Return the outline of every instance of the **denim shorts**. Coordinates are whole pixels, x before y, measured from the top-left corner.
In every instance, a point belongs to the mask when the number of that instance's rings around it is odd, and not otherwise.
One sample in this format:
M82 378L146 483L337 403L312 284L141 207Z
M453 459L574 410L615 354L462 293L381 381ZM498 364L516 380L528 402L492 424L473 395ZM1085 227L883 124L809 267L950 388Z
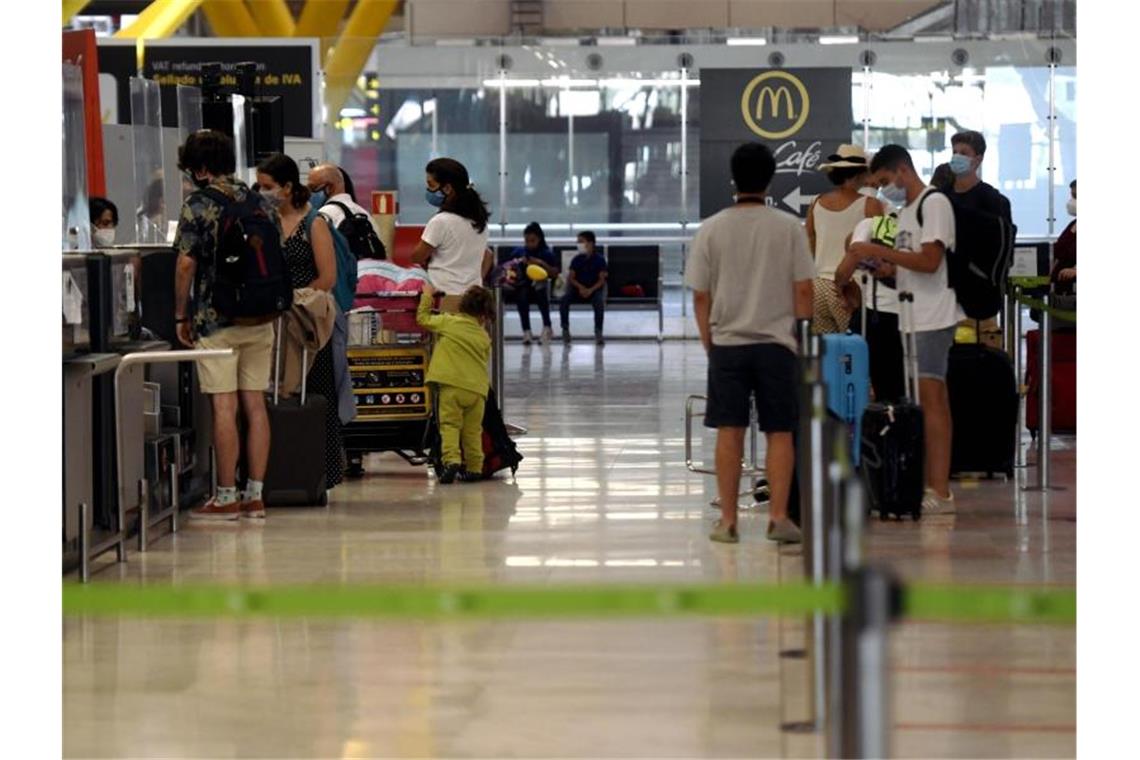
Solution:
M957 326L950 327L929 331L920 331L915 334L916 340L918 368L918 374L920 378L929 378L945 381L947 373L949 352L954 342Z

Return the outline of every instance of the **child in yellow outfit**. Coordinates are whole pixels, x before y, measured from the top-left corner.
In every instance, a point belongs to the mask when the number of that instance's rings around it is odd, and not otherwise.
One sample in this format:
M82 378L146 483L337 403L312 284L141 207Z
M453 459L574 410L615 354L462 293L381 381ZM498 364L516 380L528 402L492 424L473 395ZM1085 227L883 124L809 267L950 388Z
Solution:
M417 321L421 326L438 335L426 380L438 386L439 429L442 441L443 472L440 477L440 483L448 484L457 480L472 481L481 479L484 461L482 442L484 407L489 388L488 367L491 350L491 342L485 326L494 316L493 294L484 287L474 286L462 296L458 313L432 315L431 310L435 290L426 283L417 312Z

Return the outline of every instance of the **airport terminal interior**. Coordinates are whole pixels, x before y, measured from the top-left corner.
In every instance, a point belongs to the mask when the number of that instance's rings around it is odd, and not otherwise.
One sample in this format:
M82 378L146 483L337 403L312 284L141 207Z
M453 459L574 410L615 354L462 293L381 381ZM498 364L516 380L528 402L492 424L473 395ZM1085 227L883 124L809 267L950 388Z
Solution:
M741 758L745 757L1060 758L1077 756L1076 0L546 0L76 0L63 2L63 272L62 745L65 758ZM945 255L951 319L908 341L906 283L924 281L903 265L844 283L838 271L871 247L889 256ZM749 421L727 424L724 358L728 321L789 357L785 394L766 363L736 400ZM724 246L726 222L745 213L775 220L789 244L748 237L752 250ZM735 530L717 478L740 464ZM920 196L948 211L946 224L911 219ZM742 322L780 308L780 336ZM793 393L798 414L785 428L772 410ZM811 282L771 264L803 255ZM981 190L1005 205L993 214L975 205ZM732 282L730 265L769 283ZM928 331L947 337L933 365ZM938 491L945 458L953 502ZM250 310L273 287L272 309Z

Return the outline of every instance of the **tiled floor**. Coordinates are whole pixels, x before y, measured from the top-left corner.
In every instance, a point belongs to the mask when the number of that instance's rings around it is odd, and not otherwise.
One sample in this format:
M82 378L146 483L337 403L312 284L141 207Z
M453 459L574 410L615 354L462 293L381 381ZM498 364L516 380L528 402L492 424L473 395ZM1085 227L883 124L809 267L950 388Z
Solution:
M812 737L780 733L779 723L803 718L805 665L777 654L803 637L801 621L775 619L576 622L498 622L451 624L319 621L164 621L69 619L64 621L64 744L67 757L735 757L814 756L820 751ZM374 457L368 477L336 490L329 510L275 510L265 525L193 527L95 575L96 583L461 581L487 584L639 581L776 581L797 576L803 564L797 549L778 550L761 539L763 514L745 513L740 546L709 544L711 478L688 474L684 468L682 411L685 394L704 390L704 358L694 343L610 343L602 352L589 345L507 349L506 417L529 428L517 481L442 488L397 458ZM900 757L1071 757L1075 755L1075 631L1072 627L952 625L913 621L897 626L892 639L893 747ZM1053 455L1055 481L1069 488L1044 495L1020 491L1021 481L958 485L959 514L901 523L869 523L868 553L912 580L1068 586L1075 584L1075 441L1059 440ZM698 443L710 454L711 436Z

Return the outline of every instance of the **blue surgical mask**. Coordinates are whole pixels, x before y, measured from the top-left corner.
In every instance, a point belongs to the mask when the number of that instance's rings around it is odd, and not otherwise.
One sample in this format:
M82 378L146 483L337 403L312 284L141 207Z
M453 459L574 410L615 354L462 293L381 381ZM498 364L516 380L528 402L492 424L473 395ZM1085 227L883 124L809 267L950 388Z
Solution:
M879 192L883 200L894 206L905 206L907 201L907 192L906 188L896 186L891 183L880 188Z
M429 189L425 191L425 199L428 204L439 209L443 205L446 199L445 193L440 189L433 191Z
M968 174L972 169L972 158L961 154L953 154L949 162L950 168L956 176L960 176Z
M328 193L324 190L320 190L312 193L310 202L314 208L321 208L328 202Z

